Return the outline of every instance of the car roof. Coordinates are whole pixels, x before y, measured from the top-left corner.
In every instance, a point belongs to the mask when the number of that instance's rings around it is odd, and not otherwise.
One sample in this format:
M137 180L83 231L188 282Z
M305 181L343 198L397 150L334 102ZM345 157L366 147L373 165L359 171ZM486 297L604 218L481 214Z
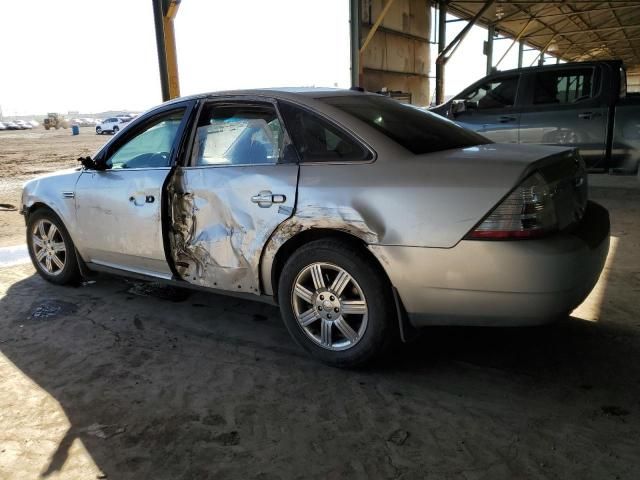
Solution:
M489 75L503 75L532 72L559 69L592 67L598 65L605 65L605 64L613 66L617 68L623 66L623 62L619 60L602 60L598 61L572 62L532 66L506 70L501 70L493 72Z
M326 97L365 95L376 95L373 93L356 90L333 88L307 87L279 87L277 88L249 89L230 90L211 92L181 97L165 102L165 105L182 101L194 99L211 98L222 96L262 96L280 99L299 101L303 103L316 99Z

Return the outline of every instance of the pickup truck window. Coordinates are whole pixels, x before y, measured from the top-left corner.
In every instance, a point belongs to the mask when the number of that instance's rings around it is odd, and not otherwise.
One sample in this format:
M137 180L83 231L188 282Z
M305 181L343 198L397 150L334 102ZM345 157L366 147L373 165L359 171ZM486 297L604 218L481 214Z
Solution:
M514 105L516 96L518 81L519 76L514 76L491 80L462 96L468 108L486 109L510 107Z
M534 91L534 104L569 104L588 99L592 97L593 85L593 74L594 70L591 68L582 68L578 69L550 71L536 73Z

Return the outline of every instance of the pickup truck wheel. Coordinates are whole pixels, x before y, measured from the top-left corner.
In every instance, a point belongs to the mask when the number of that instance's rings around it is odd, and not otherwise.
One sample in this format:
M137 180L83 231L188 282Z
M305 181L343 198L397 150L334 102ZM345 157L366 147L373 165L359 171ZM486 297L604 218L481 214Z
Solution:
M27 228L27 243L29 254L34 266L38 272L45 280L60 285L73 283L79 281L81 277L79 269L74 245L66 229L58 217L52 212L48 210L38 210L29 216Z
M330 365L342 367L355 367L365 364L383 353L392 343L395 314L391 292L385 277L359 249L335 240L319 240L307 244L294 252L285 265L279 280L278 296L284 322L291 335L312 356Z

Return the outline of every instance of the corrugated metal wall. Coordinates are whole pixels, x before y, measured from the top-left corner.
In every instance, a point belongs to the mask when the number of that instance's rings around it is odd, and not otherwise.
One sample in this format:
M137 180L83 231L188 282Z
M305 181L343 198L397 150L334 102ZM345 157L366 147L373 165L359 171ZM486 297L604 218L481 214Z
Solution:
M430 63L429 59L430 15L430 2L426 0L395 0L380 27L365 50L361 59L362 79L361 86L370 91L378 91L383 88L411 93L412 103L418 105L428 105L430 97L428 71ZM379 16L387 0L361 0L361 39L365 39L371 26Z

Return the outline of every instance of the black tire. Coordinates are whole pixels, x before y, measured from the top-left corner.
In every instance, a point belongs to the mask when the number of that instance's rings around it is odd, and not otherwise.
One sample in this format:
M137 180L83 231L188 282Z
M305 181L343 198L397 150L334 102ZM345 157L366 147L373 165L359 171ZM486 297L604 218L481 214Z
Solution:
M282 316L287 329L296 342L313 357L329 365L348 368L362 366L380 356L392 345L397 337L397 317L390 285L382 269L377 265L357 246L331 239L310 242L294 252L287 261L279 278L278 297ZM318 289L313 293L313 301L302 300L293 294L297 280L302 280L309 267L314 264L326 265L329 273L323 273L325 284L332 288L331 268L336 267L348 273L355 282L344 287L344 292L356 292L365 299L367 314L359 318L355 314L356 322L353 326L354 333L366 318L366 325L355 341L351 343L337 326L329 327L331 332L330 338L337 334L337 339L351 345L341 350L332 350L320 344L318 338L314 341L306 328L301 325L296 316L296 303L302 302L309 311L321 310L321 297ZM343 313L339 310L344 307L345 295L340 295L336 311L344 321ZM326 319L320 318L311 325L321 328ZM355 317L347 314L348 320ZM334 317L329 323L337 321ZM331 311L333 307L323 311Z
M44 279L52 283L60 285L71 284L77 283L81 277L74 245L68 232L64 225L57 215L50 210L42 208L29 215L27 227L27 244L30 257L35 268ZM64 255L58 252L58 259L63 261L63 268L57 268L56 262L51 262L55 271L51 273L47 271L46 266L41 264L37 257L36 249L39 254L43 247L37 246L34 237L34 232L42 221L45 221L44 225L51 224L55 226L57 230L52 236L51 242L57 243L64 242Z
M101 127L96 127L96 134L98 135L102 135L103 131Z
M119 131L119 128L116 126L114 126L112 132L113 136L114 135Z

